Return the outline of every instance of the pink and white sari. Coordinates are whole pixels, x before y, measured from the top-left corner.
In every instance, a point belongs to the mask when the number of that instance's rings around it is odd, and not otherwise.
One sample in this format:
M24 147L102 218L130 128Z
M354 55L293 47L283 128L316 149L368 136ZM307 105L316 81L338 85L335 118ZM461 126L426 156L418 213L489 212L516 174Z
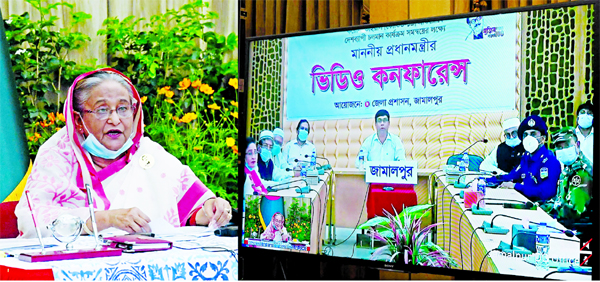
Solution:
M189 168L162 148L162 146L143 136L143 115L139 94L128 78L116 70L107 68L80 75L74 82L70 89L64 107L66 126L57 132L40 147L25 188L29 195L34 214L43 236L50 236L51 232L44 227L63 214L72 214L86 221L90 216L87 203L86 184L93 188L92 192L96 210L105 210L137 207L153 221L165 221L175 227L184 226L192 214L203 206L205 201L216 196L194 174ZM101 70L113 72L122 76L132 88L135 111L132 131L134 144L123 157L105 168L98 171L94 168L90 155L81 145L85 138L75 130L73 110L73 98L74 86L83 78ZM19 237L32 238L36 236L32 218L25 195L23 195L14 212L18 218Z

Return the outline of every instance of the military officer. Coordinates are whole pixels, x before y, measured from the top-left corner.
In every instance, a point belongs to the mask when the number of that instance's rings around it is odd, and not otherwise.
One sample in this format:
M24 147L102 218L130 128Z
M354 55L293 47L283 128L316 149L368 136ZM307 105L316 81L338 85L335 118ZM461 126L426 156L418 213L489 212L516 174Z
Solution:
M586 157L580 148L574 128L567 127L562 129L553 136L557 158L564 167L560 176L557 195L553 202L552 207L543 207L546 211L560 219L579 219L588 209L588 205L592 195L592 181L593 173L591 161Z
M557 192L557 184L561 171L560 163L552 152L546 147L545 143L547 139L547 126L543 119L535 114L524 119L521 123L518 129L518 136L522 141L526 153L521 159L520 164L508 174L489 178L485 180L492 183L501 183L499 188L513 188L522 193L532 201L537 201L544 202L554 197Z

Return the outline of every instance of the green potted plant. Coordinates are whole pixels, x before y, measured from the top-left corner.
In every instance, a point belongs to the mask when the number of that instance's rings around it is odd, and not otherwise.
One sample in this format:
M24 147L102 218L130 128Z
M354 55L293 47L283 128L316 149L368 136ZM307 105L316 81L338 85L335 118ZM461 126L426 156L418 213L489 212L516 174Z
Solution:
M448 268L452 266L457 266L456 262L449 254L436 244L427 240L429 232L439 224L434 224L421 228L422 218L430 215L431 204L419 205L404 208L399 214L394 210L395 216L384 210L385 217L376 217L369 220L357 228L362 229L370 229L372 238L384 242L385 246L376 249L371 256L371 260L383 260L391 262L399 262L403 261L407 264Z

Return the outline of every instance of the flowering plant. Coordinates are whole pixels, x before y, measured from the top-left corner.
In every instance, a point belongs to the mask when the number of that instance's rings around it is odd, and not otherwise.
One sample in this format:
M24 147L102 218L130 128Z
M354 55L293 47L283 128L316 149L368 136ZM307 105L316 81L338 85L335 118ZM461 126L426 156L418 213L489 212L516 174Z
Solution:
M192 82L189 78L185 78L179 82L176 90L167 85L158 89L156 95L141 97L144 109L151 107L154 111L145 129L150 138L163 146L166 150L188 166L200 179L205 185L219 196L225 198L235 207L237 206L237 164L238 156L236 119L237 119L237 102L233 100L226 104L214 102L205 108L201 101L215 92L212 88L198 80Z
M90 38L86 35L74 30L78 24L86 21L91 15L81 12L73 12L75 5L60 1L60 2L44 5L44 0L26 0L40 16L39 20L32 20L28 12L18 15L11 15L4 23L9 50L17 91L21 105L30 155L34 159L40 145L64 125L64 117L58 113L62 111L61 104L66 96L62 94L77 74L92 70L95 60L89 60L85 63L91 66L79 65L67 58L69 54L83 46ZM59 18L53 15L60 6L70 15L71 21L70 27L58 28L56 22Z
M391 262L398 262L403 261L408 264L449 268L457 265L456 261L446 252L442 248L435 244L427 241L428 233L439 224L433 224L421 229L422 218L428 216L432 205L429 204L425 205L418 205L404 208L401 213L394 215L384 210L385 217L376 217L359 226L359 229L371 229L371 236L375 239L387 244L374 251L371 257L372 260L382 259Z

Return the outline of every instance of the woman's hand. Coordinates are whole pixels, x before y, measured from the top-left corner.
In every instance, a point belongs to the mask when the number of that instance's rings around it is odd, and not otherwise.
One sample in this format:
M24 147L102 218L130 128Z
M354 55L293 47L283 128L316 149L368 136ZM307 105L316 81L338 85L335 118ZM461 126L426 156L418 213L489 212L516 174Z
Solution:
M204 203L203 208L197 213L196 218L196 223L200 225L209 225L210 227L217 228L225 225L231 220L232 216L232 211L231 206L227 200L220 198L214 198L208 200Z
M126 231L130 233L151 232L151 229L149 225L150 218L139 209L135 207L134 208L99 211L95 212L98 226L98 230L102 230L113 227ZM87 226L91 226L91 218L88 219L89 225L86 221Z

